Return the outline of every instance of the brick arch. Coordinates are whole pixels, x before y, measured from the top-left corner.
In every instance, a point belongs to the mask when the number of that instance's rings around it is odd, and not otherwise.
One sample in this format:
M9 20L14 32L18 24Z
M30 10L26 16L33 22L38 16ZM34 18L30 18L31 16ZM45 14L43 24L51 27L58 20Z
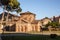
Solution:
M27 32L27 26L25 26L25 32Z
M21 30L23 33L23 26L21 26Z
M37 33L38 27L38 26L35 26L35 30Z

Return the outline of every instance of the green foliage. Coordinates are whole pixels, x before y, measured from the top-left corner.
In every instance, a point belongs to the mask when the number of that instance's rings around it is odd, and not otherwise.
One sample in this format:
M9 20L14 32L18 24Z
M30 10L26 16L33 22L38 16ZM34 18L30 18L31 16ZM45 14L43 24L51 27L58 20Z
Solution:
M15 11L18 13L23 10L19 7L19 9Z
M8 0L11 1L9 3L10 7L11 5L13 9L18 8L20 4L17 0Z
M48 17L44 17L47 19L48 19Z
M53 27L58 27L60 24L57 22L52 22L51 25Z
M47 27L50 25L50 22L47 22L49 23L44 26Z
M19 4L18 0L0 0L0 5L5 7L3 7L3 8L8 11L12 11L21 12L22 10L20 7L20 2Z
M60 24L57 22L50 22L44 26L48 27L49 26L56 27L60 26Z
M9 1L10 0L0 0L0 3L3 5L8 5Z

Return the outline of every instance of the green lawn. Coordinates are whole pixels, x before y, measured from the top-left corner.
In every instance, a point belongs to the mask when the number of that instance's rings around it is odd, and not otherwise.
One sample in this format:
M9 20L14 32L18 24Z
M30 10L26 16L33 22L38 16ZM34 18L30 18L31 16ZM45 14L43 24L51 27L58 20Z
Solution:
M51 38L49 34L49 36L47 35L35 35L31 36L2 36L2 39L5 40L60 40L60 36L56 36L55 38Z

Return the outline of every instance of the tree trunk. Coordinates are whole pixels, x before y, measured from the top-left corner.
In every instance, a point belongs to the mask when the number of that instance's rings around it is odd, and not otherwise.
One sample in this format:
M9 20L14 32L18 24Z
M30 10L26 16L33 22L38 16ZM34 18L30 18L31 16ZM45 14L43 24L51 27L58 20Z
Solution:
M9 12L8 13L6 19L6 25L8 25L8 24Z
M2 15L2 23L4 19L4 12Z

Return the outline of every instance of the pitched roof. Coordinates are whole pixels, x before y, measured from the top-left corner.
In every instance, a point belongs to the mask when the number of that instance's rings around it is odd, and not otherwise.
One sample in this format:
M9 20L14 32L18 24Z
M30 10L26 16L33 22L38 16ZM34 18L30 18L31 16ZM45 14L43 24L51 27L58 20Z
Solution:
M42 20L35 20L32 22L32 24L36 24L40 21Z
M45 20L46 19L50 20L52 19L48 18L44 17L46 18L41 19L41 21Z
M35 14L28 11L27 12L23 12L19 14L22 15L31 15L29 14L35 15Z

